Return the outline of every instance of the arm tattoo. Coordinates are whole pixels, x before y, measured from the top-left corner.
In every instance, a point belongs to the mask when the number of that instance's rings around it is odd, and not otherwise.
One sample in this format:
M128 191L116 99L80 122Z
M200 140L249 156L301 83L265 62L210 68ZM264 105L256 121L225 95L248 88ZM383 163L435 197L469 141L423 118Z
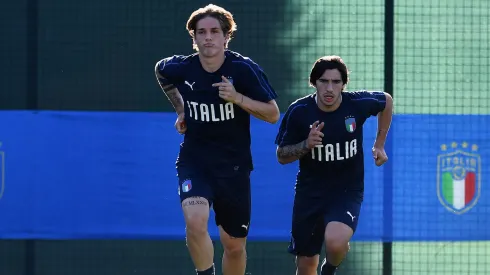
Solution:
M164 89L164 92L172 105L177 113L178 114L183 113L184 111L184 104L183 99L178 89L172 85L169 87L170 86L165 87L161 87Z
M172 84L170 83L166 85L165 85L161 82L165 79L164 78L160 73L158 70L158 64L157 62L157 66L155 69L155 74L158 82L160 86L166 95L168 99L174 108L177 114L180 114L184 112L184 104L183 99L180 93L176 87Z
M282 147L281 146L278 150L278 157L283 158L289 158L294 157L299 159L300 158L307 154L310 150L307 146L307 141L305 140L295 145L289 145Z

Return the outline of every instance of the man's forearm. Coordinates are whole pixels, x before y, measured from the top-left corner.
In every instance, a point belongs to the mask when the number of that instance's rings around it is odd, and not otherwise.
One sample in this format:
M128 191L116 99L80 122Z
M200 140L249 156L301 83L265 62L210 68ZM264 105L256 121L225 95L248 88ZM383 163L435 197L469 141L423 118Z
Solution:
M310 150L307 146L307 141L305 140L297 144L284 146L285 147L278 147L276 152L277 158L279 163L283 164L287 164L295 161L301 158L305 155L310 152Z
M184 112L184 104L183 99L180 93L177 88L173 84L169 83L165 80L165 77L160 74L159 67L160 62L158 62L155 67L155 74L158 83L161 88L174 108L177 114L179 115Z
M280 117L280 113L277 105L274 100L267 103L255 100L241 94L238 94L238 98L235 104L242 108L250 114L259 119L272 123L276 123Z
M184 104L183 99L180 93L177 88L176 88L172 85L170 85L166 87L162 87L163 90L168 99L174 108L176 112L178 115L184 112Z
M393 101L391 96L387 95L386 96L386 105L384 110L378 114L378 126L375 143L374 146L379 148L384 147L389 129L391 125L392 120L393 106Z

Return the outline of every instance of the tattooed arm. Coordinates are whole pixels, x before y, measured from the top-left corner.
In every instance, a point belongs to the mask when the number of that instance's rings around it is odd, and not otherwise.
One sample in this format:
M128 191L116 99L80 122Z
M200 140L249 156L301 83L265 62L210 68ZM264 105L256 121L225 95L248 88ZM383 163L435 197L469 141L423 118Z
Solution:
M301 158L309 152L313 148L318 145L321 145L324 134L321 132L324 126L324 122L315 121L311 126L310 132L307 139L303 141L293 145L278 146L276 153L277 157L279 163L283 164L287 164L295 161Z
M179 115L184 113L184 104L182 96L178 90L174 85L175 84L170 83L168 79L161 74L159 66L160 66L160 62L158 62L155 67L155 74L158 82L163 91L174 108L177 114Z
M276 155L279 163L282 164L286 164L291 163L301 158L309 152L311 151L309 150L307 140L305 140L301 142L293 145L288 145L281 147L278 146L276 151Z
M179 115L184 113L184 104L183 99L180 93L177 88L172 85L172 87L166 88L162 87L163 90L169 100L174 108L177 114Z

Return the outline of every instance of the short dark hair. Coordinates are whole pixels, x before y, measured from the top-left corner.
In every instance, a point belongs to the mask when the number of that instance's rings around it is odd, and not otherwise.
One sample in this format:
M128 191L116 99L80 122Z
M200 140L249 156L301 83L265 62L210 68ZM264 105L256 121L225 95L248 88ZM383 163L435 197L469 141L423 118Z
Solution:
M195 38L195 33L197 26L197 22L204 18L208 17L212 17L219 21L222 30L225 35L229 35L228 43L230 41L234 34L237 29L237 26L231 13L225 9L216 5L210 4L206 6L198 9L193 12L190 16L186 24L186 28L192 38ZM229 47L226 43L225 48Z
M343 84L346 85L349 80L349 72L347 67L341 57L333 55L329 56L324 56L316 60L312 68L310 73L309 82L311 86L316 86L316 82L323 74L327 70L336 69L340 72Z

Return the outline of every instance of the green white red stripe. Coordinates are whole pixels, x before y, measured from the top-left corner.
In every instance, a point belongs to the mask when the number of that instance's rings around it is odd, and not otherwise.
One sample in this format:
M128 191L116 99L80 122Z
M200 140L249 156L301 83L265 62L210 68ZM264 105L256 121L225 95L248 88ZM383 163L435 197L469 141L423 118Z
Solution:
M350 124L348 125L349 129L348 128L349 132L353 132L354 130L354 124Z
M451 172L444 172L442 176L442 190L443 196L448 203L454 208L458 210L465 208L474 198L476 190L476 176L474 172L467 172L464 178L460 179L454 179Z

